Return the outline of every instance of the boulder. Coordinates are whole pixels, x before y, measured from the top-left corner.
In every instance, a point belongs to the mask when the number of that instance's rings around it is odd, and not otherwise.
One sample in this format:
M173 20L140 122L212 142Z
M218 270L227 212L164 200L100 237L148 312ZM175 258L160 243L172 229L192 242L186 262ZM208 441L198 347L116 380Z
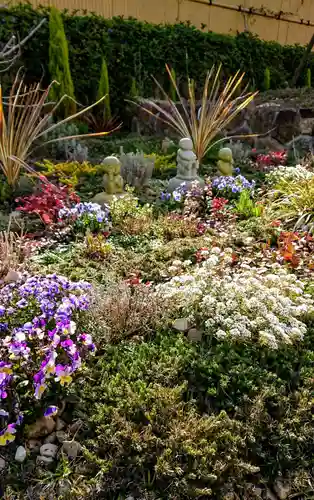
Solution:
M295 108L280 109L275 120L275 124L276 130L272 134L280 143L285 143L291 140L295 137L301 135L301 116L299 110Z
M58 449L58 446L54 444L48 443L47 444L43 444L40 448L40 452L41 456L49 457L54 458L56 457Z

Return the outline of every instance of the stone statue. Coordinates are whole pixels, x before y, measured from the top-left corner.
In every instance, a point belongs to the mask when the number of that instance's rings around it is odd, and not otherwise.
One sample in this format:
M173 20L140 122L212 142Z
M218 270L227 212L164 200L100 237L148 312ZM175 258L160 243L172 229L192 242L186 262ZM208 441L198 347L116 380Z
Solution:
M123 191L123 179L121 175L121 164L118 158L112 156L108 156L102 163L104 166L104 172L103 183L106 193L110 195L117 194L121 194Z
M101 205L110 203L110 202L114 196L122 196L125 194L123 190L124 183L121 174L121 164L118 158L114 156L106 157L102 163L104 166L104 173L103 180L104 192L96 194L92 201Z
M180 140L179 146L180 147L177 153L177 175L169 181L168 190L169 192L173 192L175 190L184 182L188 188L193 182L197 182L204 187L204 180L197 176L198 172L199 163L196 156L193 150L193 141L189 138L184 138Z
M220 175L225 176L232 176L233 174L233 168L234 162L232 154L232 150L229 148L225 147L225 148L220 149L218 155L218 160L217 165Z

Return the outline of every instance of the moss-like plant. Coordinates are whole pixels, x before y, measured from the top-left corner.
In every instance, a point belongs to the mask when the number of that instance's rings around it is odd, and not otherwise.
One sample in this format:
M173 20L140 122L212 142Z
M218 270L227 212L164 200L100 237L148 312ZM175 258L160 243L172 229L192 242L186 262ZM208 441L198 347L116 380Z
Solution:
M70 116L76 112L76 105L74 91L74 86L71 74L69 60L69 51L62 18L60 11L54 7L52 7L50 12L49 29L50 34L49 49L49 68L51 79L56 81L60 85L54 85L51 89L50 96L51 100L57 102L63 99L58 111L59 114L63 117Z

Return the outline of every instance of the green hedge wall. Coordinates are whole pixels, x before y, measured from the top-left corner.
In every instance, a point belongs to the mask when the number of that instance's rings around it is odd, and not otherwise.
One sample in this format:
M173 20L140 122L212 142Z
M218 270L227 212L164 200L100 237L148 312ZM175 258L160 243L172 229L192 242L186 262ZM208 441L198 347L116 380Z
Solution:
M283 46L274 42L264 42L257 37L246 33L230 36L201 31L188 24L164 25L155 25L131 19L118 18L106 19L97 15L80 15L64 12L65 29L69 44L71 69L77 98L84 103L92 101L96 95L103 55L107 58L110 80L113 109L121 112L131 87L132 77L136 78L145 96L152 96L154 91L151 75L157 75L159 80L164 83L166 62L174 67L178 77L185 79L187 73L197 81L201 81L207 70L213 63L222 62L226 75L239 69L244 70L252 86L262 89L263 85L265 68L269 66L271 74L271 88L279 88L285 86L285 82L290 81L304 50L302 46ZM42 16L48 15L48 10L43 8L35 10L27 3L8 9L0 10L0 42L5 42L13 31L23 37ZM22 62L27 70L30 79L44 77L48 82L48 55L49 27L47 22L27 44L23 51ZM308 65L314 75L314 57L312 55ZM304 85L305 75L298 84Z

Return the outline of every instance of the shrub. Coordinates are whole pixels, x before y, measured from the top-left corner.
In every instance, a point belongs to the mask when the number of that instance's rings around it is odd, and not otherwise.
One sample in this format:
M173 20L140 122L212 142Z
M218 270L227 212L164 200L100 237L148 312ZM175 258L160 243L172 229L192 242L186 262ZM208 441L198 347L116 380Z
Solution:
M267 173L265 178L267 182L271 185L275 186L276 189L284 191L287 182L311 180L314 176L314 172L311 171L300 165L294 167L280 166L271 171L272 172ZM283 185L281 190L281 182Z
M294 230L300 230L312 233L314 232L314 215L313 211L314 201L314 177L312 176L306 181L306 177L298 181L292 181L283 179L279 181L275 188L269 195L272 200L268 208L268 213L270 217L275 217L280 220L290 228L294 228Z
M222 66L220 64L217 70L214 66L207 72L202 94L202 105L198 110L194 81L188 78L188 100L183 98L168 66L166 67L171 83L178 98L179 104L173 101L155 78L155 82L163 95L168 104L167 110L154 100L144 99L139 100L141 109L145 112L162 121L169 127L181 138L192 138L196 155L200 163L211 148L215 139L254 98L257 93L246 93L242 92L235 98L236 91L240 89L245 74L240 75L239 71L228 79L222 86L221 81Z
M110 205L110 211L112 223L114 228L119 227L121 228L124 227L126 218L150 218L152 215L152 207L147 204L140 207L138 199L132 194L132 190L129 190L125 196L121 197L114 197Z
M270 89L271 78L270 77L270 70L268 67L265 69L264 76L264 90L267 91Z
M132 19L119 18L107 19L99 15L74 15L64 11L63 16L66 35L69 42L69 51L72 76L75 83L76 95L80 102L91 101L96 93L99 80L99 69L103 56L107 55L108 70L111 77L111 92L112 109L123 111L125 98L129 97L133 77L143 89L142 96L153 96L153 86L150 75L159 75L160 81L164 80L164 61L176 69L178 79L186 75L186 54L188 58L189 76L196 81L203 81L209 67L222 61L228 76L239 68L247 74L247 78L258 88L262 88L264 79L264 67L272 67L272 88L279 88L291 80L305 50L302 46L284 46L274 42L263 41L249 33L240 33L235 36L225 35L199 30L188 24L162 25L158 26ZM9 39L12 33L19 33L21 39L28 34L30 30L43 16L47 16L47 8L36 10L26 3L1 11L3 22L0 29L0 39L4 42ZM48 75L49 28L45 24L23 48L21 63L35 80L39 80L43 74ZM313 71L314 57L310 55L308 65ZM140 56L141 66L134 64L135 58ZM119 71L115 70L119 59Z
M51 87L50 97L52 101L58 102L63 99L62 103L59 109L59 113L64 117L66 117L76 113L76 104L74 94L74 87L70 71L68 43L65 35L62 17L60 11L53 6L50 10L49 31L50 31L49 50L49 67L50 77L52 81L54 80L59 84Z
M105 119L109 121L112 117L111 112L110 101L110 97L109 80L107 64L106 59L102 60L101 72L97 97L98 100L105 96L103 114L105 115Z
M190 316L192 322L204 327L207 334L212 335L219 339L227 338L236 342L255 342L275 348L282 344L291 344L296 341L302 340L307 330L304 320L314 312L314 301L304 292L304 284L294 276L279 268L276 274L270 273L267 269L255 268L243 269L237 272L231 273L225 265L232 264L232 251L223 253L219 248L212 248L210 257L202 264L197 267L194 273L173 278L169 283L158 285L157 292L167 300L175 300L180 315L185 314Z
M251 197L250 193L246 190L241 192L239 200L235 204L235 210L238 215L239 216L244 219L248 219L252 217L259 217L262 213L262 206L255 204Z
M79 198L75 193L71 192L67 186L61 187L57 187L49 183L45 183L40 186L37 194L23 197L17 199L16 202L20 204L17 208L17 210L30 214L34 214L40 217L40 218L45 225L49 225L58 222L59 218L59 211L76 203L79 202Z
M22 422L23 411L34 409L36 400L41 399L48 387L52 387L57 391L58 384L62 387L70 383L75 372L80 368L83 359L94 347L90 335L83 333L76 333L76 322L80 313L88 308L89 302L87 293L91 286L84 282L74 283L63 277L52 275L44 277L24 275L19 281L0 287L0 313L1 319L0 328L5 337L1 346L0 387L0 395L4 409L2 414L10 423L0 432L0 445L7 444L15 439L16 425Z
M97 338L101 338L107 341L114 342L128 337L141 336L145 337L155 333L161 327L165 328L167 322L166 315L162 300L158 299L150 288L150 283L146 284L142 283L139 277L135 277L118 284L112 284L105 292L101 291L95 293L93 303L90 312L89 324L93 327L93 331L98 331Z

